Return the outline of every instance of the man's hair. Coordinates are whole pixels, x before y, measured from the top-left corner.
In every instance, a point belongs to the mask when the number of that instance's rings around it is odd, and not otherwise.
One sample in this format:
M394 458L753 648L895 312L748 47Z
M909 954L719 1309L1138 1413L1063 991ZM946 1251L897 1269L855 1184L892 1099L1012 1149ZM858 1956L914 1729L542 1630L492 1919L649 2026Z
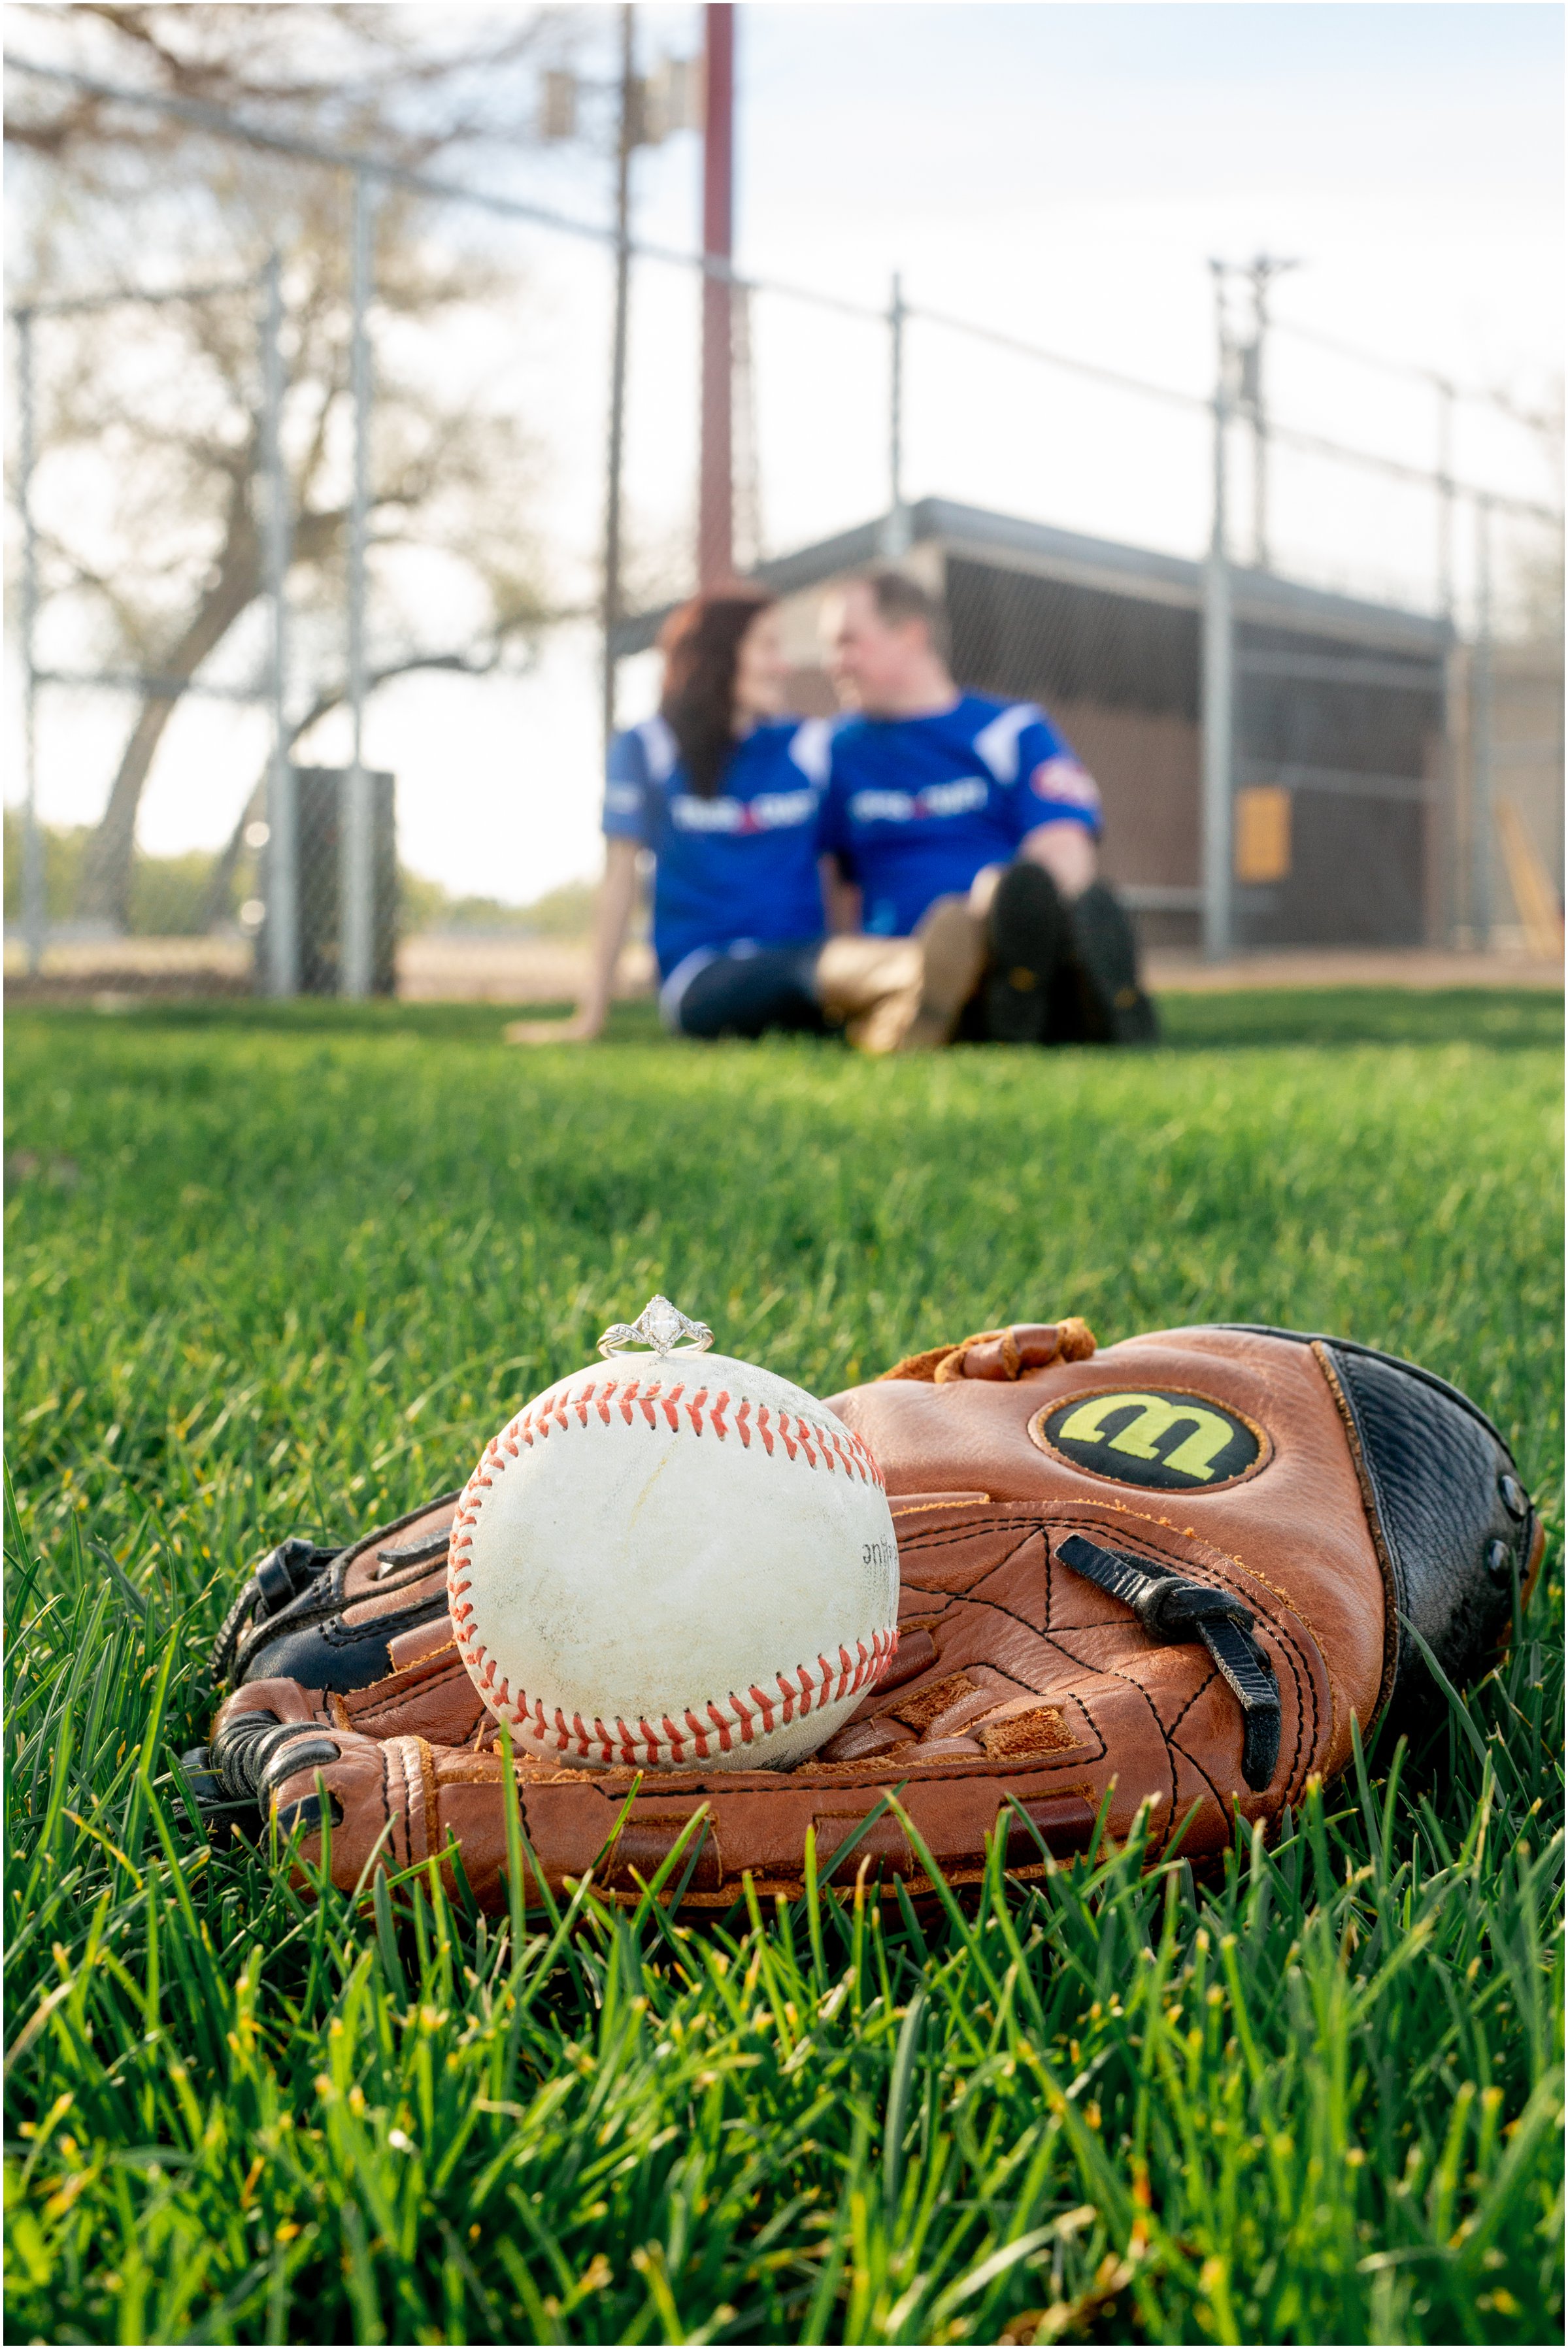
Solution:
M933 652L945 662L951 647L944 600L905 573L892 567L877 566L852 575L847 585L863 585L868 589L879 618L889 626L898 627L917 621L925 626Z

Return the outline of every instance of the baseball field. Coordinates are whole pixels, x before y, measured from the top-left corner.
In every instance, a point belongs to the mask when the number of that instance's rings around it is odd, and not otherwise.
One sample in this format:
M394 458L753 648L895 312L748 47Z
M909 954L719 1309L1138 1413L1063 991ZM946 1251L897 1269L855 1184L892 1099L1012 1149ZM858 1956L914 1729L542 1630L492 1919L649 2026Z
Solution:
M1147 1055L966 1053L873 1065L817 1044L702 1049L665 1044L636 1006L591 1055L503 1051L495 1007L289 1005L21 1012L11 1019L5 1273L10 1346L6 2140L10 2338L54 2342L1545 2341L1562 2337L1560 1005L1544 993L1171 996L1166 1046ZM243 1568L289 1531L345 1537L461 1482L491 1432L657 1288L713 1325L721 1344L828 1393L918 1348L1005 1320L1082 1313L1104 1341L1189 1319L1252 1319L1344 1333L1417 1359L1463 1385L1509 1434L1552 1532L1547 1568L1508 1661L1416 1751L1376 1742L1351 1775L1199 1882L1179 1859L1146 1873L1137 1844L921 1916L836 1895L695 1925L577 1896L570 1913L477 1920L422 1879L305 1905L259 1851L207 1847L172 1767L211 1717L208 1646Z

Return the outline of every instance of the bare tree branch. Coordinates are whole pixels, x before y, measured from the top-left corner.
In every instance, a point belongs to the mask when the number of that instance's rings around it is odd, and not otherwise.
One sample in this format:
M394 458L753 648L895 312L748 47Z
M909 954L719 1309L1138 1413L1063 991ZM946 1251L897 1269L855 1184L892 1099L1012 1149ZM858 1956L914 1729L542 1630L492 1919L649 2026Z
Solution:
M148 313L99 314L60 323L53 341L68 355L39 400L43 454L67 447L111 478L118 502L111 555L55 539L48 583L88 600L141 670L189 683L230 636L262 592L254 304L238 297ZM77 268L98 239L100 279L137 270L136 223L142 216L166 239L171 189L212 193L208 211L194 210L206 267L254 268L270 245L285 248L290 353L286 420L297 647L307 657L314 617L336 600L346 537L340 447L350 362L341 189L170 120L148 126L98 102L42 100L24 88L13 128L42 174L35 283L65 243ZM499 8L436 26L395 5L134 5L84 0L82 5L15 8L101 69L107 57L120 78L358 137L386 154L424 160L492 137L505 109L514 142L520 67L566 37L578 16ZM501 646L545 626L561 599L549 595L527 523L533 458L518 425L384 362L378 370L371 544L394 562L422 547L458 556L479 590L478 650L409 644L377 667L376 683L421 668L487 675ZM386 312L430 326L513 285L493 258L431 240L421 206L400 192L381 208L377 298ZM84 867L85 914L124 921L140 800L179 698L163 691L137 712Z

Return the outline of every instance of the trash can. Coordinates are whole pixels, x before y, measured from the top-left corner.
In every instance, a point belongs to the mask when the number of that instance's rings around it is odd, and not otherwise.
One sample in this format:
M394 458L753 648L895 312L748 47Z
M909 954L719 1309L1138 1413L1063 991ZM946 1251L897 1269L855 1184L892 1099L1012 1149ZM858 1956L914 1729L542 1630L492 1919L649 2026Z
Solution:
M296 814L296 904L298 909L299 991L307 994L335 994L339 991L341 947L341 843L348 771L319 768L293 769ZM399 903L394 776L386 771L369 772L372 823L372 936L371 993L389 997L395 992ZM268 968L267 924L265 917L257 940L257 978L260 984Z

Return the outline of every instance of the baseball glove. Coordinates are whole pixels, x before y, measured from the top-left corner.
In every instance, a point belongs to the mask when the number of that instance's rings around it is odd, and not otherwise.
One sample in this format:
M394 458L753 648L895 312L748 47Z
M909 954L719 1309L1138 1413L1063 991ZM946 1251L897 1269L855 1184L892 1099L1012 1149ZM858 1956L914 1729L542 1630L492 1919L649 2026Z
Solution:
M635 1902L700 1811L663 1891L699 1907L728 1907L749 1871L760 1894L802 1892L808 1848L917 1895L930 1889L919 1853L883 1797L891 1791L950 1884L977 1881L993 1837L1019 1876L1127 1832L1147 1804L1151 1851L1209 1856L1348 1766L1353 1715L1366 1738L1388 1715L1403 1724L1435 1687L1427 1659L1459 1684L1492 1661L1537 1570L1544 1537L1502 1436L1467 1398L1431 1373L1352 1342L1262 1328L1210 1325L1139 1336L1099 1351L1081 1320L986 1332L910 1358L829 1405L873 1450L884 1474L899 1544L900 1635L892 1664L845 1727L795 1768L712 1773L586 1766L563 1723L561 1763L514 1762L528 1864L556 1892L592 1871L607 1898ZM331 1878L348 1889L379 1859L399 1869L459 1848L468 1886L486 1908L504 1903L506 1826L498 1730L452 1645L443 1577L454 1492L337 1552L286 1541L249 1579L222 1633L217 1665L236 1682L188 1772L214 1819L257 1825L269 1809L317 1857L327 1801Z

